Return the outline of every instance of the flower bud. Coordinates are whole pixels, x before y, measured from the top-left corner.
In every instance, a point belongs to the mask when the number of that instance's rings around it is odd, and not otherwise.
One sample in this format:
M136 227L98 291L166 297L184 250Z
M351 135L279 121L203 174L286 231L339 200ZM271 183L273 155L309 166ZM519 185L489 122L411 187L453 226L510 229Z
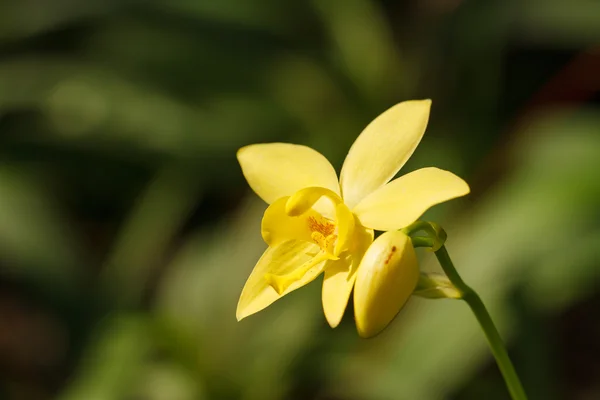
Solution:
M391 321L401 309L413 292L419 280L419 270L416 255L409 236L400 231L390 231L383 234L374 241L365 254L358 269L354 292L355 319L359 335L366 338L374 336L383 330Z
M425 298L434 299L443 298L456 299L460 299L463 297L463 293L455 287L445 275L434 273L421 273L418 284L413 293L413 295Z

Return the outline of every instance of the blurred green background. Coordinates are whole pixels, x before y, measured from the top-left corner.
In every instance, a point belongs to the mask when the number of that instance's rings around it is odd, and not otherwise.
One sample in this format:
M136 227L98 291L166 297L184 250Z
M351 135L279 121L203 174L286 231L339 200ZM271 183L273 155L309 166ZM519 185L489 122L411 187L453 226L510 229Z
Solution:
M258 230L265 205L248 189L235 158L236 149L250 143L280 141L307 144L326 155L338 170L351 143L371 119L400 100L433 98L430 126L421 145L402 172L430 165L451 170L471 183L472 195L434 208L425 217L444 224L449 234L448 249L463 277L479 291L502 331L531 399L600 400L600 2L593 0L396 1L158 0L0 0L0 399L118 400L271 399L367 400L508 399L508 395L484 339L465 303L413 298L389 329L371 341L357 338L350 307L341 326L331 331L321 311L319 280L238 324L234 310L243 285L264 247ZM422 253L422 269L438 270L430 253Z

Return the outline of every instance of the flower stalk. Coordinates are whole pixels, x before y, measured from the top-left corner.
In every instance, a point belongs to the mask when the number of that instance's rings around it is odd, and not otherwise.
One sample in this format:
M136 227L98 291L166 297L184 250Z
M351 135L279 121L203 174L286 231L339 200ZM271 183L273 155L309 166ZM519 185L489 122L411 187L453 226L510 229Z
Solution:
M417 221L401 230L410 236L413 246L428 248L434 252L445 274L447 279L441 278L432 274L422 274L417 289L413 294L419 296L429 298L451 298L464 300L468 305L474 314L487 339L498 366L513 400L528 400L519 378L509 357L500 335L479 295L469 286L465 283L457 271L444 245L447 238L446 232L436 223L424 221ZM428 236L413 236L418 232L425 232Z
M469 286L463 281L454 266L454 265L444 245L434 252L442 268L450 281L462 295L462 299L469 305L486 337L490 346L492 353L496 360L498 366L507 386L509 392L513 400L526 400L527 397L513 365L509 357L500 335L479 295Z

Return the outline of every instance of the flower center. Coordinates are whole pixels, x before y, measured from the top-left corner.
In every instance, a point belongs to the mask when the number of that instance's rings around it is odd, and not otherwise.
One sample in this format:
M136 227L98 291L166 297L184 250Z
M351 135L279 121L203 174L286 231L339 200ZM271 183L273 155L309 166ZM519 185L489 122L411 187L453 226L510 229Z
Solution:
M312 258L291 272L283 275L265 274L265 280L280 294L284 293L291 284L301 279L309 271L323 262L329 260L338 260L341 254L351 248L352 244L355 221L354 216L339 196L328 189L317 187L308 187L297 192L286 200L285 211L287 215L294 217L300 217L303 225L303 229L307 229L310 234L310 240L319 247L320 251L315 254L309 254ZM335 217L335 222L323 216L318 210L312 207L323 197L330 198ZM308 239L303 235L304 240Z
M334 210L335 218L335 224L321 215L317 218L313 217L308 217L308 227L311 233L311 239L319 246L322 251L331 255L336 259L342 252L347 250L350 246L355 222L353 214L343 202L340 196L328 189L319 187L310 187L299 190L287 200L285 210L287 215L294 216L299 216L305 213L310 209L323 197L329 199Z
M332 254L334 251L334 247L337 237L335 233L336 226L321 216L319 221L316 217L311 216L307 220L311 235L312 240L320 247L322 251Z

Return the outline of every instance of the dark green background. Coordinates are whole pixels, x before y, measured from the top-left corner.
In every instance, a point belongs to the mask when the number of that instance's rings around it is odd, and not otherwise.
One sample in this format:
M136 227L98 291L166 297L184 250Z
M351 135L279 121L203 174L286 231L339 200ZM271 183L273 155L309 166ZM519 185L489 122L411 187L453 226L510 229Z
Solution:
M340 328L331 331L323 316L316 282L238 324L234 311L243 283L264 248L258 230L264 206L245 183L234 155L238 148L249 143L280 141L307 144L325 154L338 170L351 143L370 120L398 101L422 98L434 99L426 137L402 172L430 165L451 170L471 183L470 196L434 208L425 217L442 223L450 235L447 246L465 280L479 291L503 333L530 399L600 399L600 286L600 95L600 3L593 0L398 1L158 0L0 0L0 399L112 400L271 399L367 400L508 399L508 395L485 342L465 304L414 298L385 333L367 342L357 337L350 308ZM422 253L422 269L438 270L431 254Z

